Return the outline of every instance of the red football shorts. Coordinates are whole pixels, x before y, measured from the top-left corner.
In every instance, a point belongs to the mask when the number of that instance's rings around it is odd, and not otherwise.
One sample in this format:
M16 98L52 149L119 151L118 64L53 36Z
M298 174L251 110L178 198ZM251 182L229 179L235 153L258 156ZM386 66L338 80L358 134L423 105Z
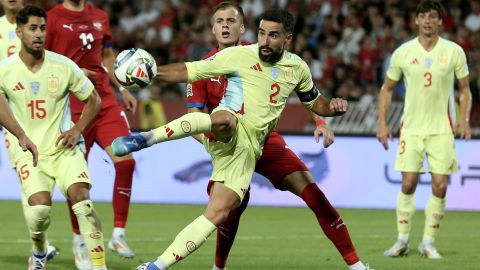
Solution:
M272 131L267 137L261 156L256 165L255 172L259 173L269 179L272 184L279 190L286 190L286 188L282 186L281 181L288 175L297 171L308 171L308 169L303 162L288 146L281 135L275 131Z
M100 145L104 149L111 145L112 141L117 137L130 135L130 131L126 116L123 110L120 106L110 106L112 107L103 108L90 125L82 134L85 140L86 148L86 156L87 156L94 142ZM72 118L75 123L80 118L80 114L73 114Z

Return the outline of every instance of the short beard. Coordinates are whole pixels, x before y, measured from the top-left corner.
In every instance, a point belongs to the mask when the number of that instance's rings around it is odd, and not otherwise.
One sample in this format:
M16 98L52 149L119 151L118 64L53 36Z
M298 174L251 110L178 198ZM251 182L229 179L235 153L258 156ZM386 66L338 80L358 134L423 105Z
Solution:
M261 54L261 49L267 48L262 46L263 47L259 47L259 52L258 50L259 58L263 61L269 63L275 63L279 61L282 58L283 54L283 49L279 52L278 52L271 50L271 54L267 56Z

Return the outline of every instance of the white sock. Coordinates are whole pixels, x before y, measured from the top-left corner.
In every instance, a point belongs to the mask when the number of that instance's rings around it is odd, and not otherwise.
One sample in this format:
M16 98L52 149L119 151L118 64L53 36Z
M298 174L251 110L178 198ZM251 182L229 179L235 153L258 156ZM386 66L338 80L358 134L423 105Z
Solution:
M224 268L217 267L214 263L212 270L226 270L227 268L226 267Z
M422 239L422 243L425 244L429 245L433 245L434 241L435 240L429 237L423 236Z
M82 242L83 244L83 237L79 234L73 233L73 243L77 245L81 244Z
M113 238L116 238L125 237L125 228L123 228L115 227L113 231Z
M397 239L407 243L409 242L409 234L398 234L398 235Z
M165 264L161 258L162 257L158 257L156 261L152 262L161 270L166 270L167 268L166 264Z
M363 270L365 269L365 265L360 261L358 261L358 262L354 264L349 266L349 270Z

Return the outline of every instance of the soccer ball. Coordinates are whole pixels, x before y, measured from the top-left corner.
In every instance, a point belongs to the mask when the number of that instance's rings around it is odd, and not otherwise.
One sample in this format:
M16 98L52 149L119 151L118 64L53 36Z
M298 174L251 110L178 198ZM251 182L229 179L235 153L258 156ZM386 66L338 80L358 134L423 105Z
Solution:
M137 91L146 87L152 83L156 75L157 69L156 63L152 55L142 49L136 48L132 48L121 51L116 58L114 66L114 73L117 80L120 84L129 90Z

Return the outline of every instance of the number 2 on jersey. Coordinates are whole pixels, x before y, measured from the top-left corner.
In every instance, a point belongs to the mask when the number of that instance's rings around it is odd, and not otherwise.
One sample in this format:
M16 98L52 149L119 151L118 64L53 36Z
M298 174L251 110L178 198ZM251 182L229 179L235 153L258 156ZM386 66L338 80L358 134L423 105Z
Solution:
M425 82L424 87L430 87L432 84L432 74L430 72L426 72L424 75L424 76L426 80L426 84Z
M276 104L277 102L278 101L273 98L278 95L281 89L279 84L277 83L275 83L271 85L271 90L274 91L270 96L270 103L272 104Z

